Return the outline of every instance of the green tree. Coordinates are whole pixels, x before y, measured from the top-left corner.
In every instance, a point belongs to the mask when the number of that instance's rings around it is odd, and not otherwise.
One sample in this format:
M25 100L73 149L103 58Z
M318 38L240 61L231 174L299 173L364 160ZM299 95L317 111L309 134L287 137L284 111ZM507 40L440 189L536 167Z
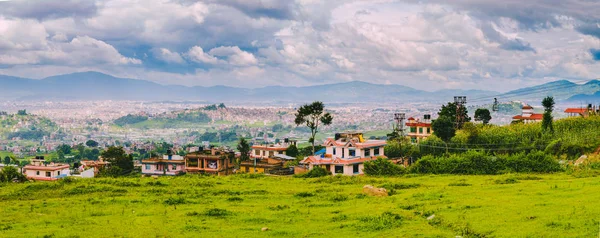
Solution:
M61 144L63 145L58 146L56 150L59 151L61 151L63 154L64 155L70 154L71 152L71 146L65 144Z
M298 156L299 152L297 147L296 146L296 145L291 144L293 145L288 146L288 148L286 150L286 154L287 156L294 157Z
M22 116L28 115L27 114L26 109L22 109L24 110L18 110L17 115Z
M448 104L446 105L442 105L442 107L438 113L439 117L446 117L450 118L453 123L456 121L457 113L457 104L453 102L448 102ZM459 115L463 118L463 123L457 124L456 127L457 129L461 129L463 125L464 122L470 122L471 120L472 119L468 116L468 112L466 108L467 107L462 106L458 111Z
M11 158L9 156L5 156L4 159L4 164L7 165L11 163Z
M372 176L395 176L404 174L405 170L403 167L397 165L386 159L380 157L375 160L371 161L364 162L364 174Z
M101 155L106 161L110 162L110 167L119 169L112 169L109 175L113 176L117 176L131 173L133 170L133 159L131 155L127 155L124 150L123 147L119 147L111 146L101 153Z
M432 128L434 131L434 135L443 140L446 146L446 153L448 153L448 142L451 138L455 136L456 132L454 125L453 119L446 116L442 116L432 122Z
M89 140L86 142L86 146L91 147L96 147L98 146L98 142L97 142L93 140Z
M476 110L474 115L475 121L482 121L484 125L485 124L488 124L489 122L492 118L489 110L484 108L480 108Z
M542 100L542 104L544 108L544 111L542 123L542 129L543 131L552 133L554 132L553 123L553 119L552 114L555 104L554 98L552 97L546 97Z
M321 101L316 101L310 104L306 104L300 107L295 115L295 124L298 125L305 124L309 128L311 132L311 136L309 140L312 146L312 154L316 153L315 152L315 138L320 122L324 125L331 125L333 118L331 114L324 111L324 105Z
M28 181L27 180L26 176L21 173L16 167L10 166L5 166L0 173L0 182L9 182L13 181L22 182Z
M237 146L237 150L240 151L240 158L239 163L246 161L250 159L250 146L247 141L243 138L240 138Z

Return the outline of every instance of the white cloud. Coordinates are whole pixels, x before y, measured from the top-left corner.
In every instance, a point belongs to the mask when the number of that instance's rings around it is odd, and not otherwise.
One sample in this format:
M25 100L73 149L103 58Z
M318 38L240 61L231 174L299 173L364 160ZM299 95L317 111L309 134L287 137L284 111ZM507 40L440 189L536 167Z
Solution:
M211 55L223 57L227 58L228 63L237 66L243 66L254 65L258 62L254 55L248 52L242 50L237 46L222 46L220 47L211 49L209 52Z
M186 56L191 60L197 62L209 64L214 64L218 63L219 60L213 56L210 55L204 52L202 48L199 46L193 46L186 54Z
M175 52L171 52L171 51L165 48L159 48L153 50L155 57L165 62L172 63L182 63L186 62L184 60L179 53Z

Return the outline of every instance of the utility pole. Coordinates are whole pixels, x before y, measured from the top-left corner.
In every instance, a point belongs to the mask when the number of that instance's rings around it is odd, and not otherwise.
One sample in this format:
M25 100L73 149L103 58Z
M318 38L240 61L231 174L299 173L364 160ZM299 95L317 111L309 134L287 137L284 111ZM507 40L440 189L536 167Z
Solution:
M494 98L494 103L492 109L492 111L496 112L499 111L499 104L497 98Z
M464 106L465 103L466 105L466 96L454 96L454 102L456 105L456 127L458 130L463 123L464 122L464 118L461 112L463 110L461 110Z
M406 117L405 113L394 113L394 120L396 121L396 125L395 129L398 130L399 130L399 134L402 139L405 136L404 133L404 121L406 118Z

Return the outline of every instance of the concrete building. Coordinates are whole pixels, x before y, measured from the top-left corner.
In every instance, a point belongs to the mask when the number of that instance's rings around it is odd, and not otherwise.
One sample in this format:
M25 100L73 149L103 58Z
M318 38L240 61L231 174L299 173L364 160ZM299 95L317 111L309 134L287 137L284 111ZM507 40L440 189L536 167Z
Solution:
M23 172L26 176L29 179L45 181L50 181L57 180L62 177L70 175L70 166L67 164L58 163L50 162L46 162L43 156L36 156L36 158L31 160L31 164L27 165L23 168Z
M228 175L232 173L235 165L234 161L236 157L235 153L231 150L215 148L214 147L209 149L205 149L191 153L188 153L185 157L185 171L188 173L203 173L221 175Z
M413 117L408 118L406 124L409 130L408 135L412 143L417 143L428 137L433 134L432 124L431 117L429 114L427 114L423 116L423 120L417 119Z
M382 140L365 140L362 133L351 132L347 133L336 133L335 138L328 138L324 144L326 148L325 153L321 155L308 156L299 163L305 165L308 169L312 169L315 167L322 167L334 174L353 175L358 175L363 174L364 162L374 160L378 157L382 157L386 158L384 152L384 146L386 145L386 141Z
M533 112L533 107L532 107L528 105L524 105L522 108L522 113L521 115L517 115L512 118L514 122L521 121L525 123L528 123L541 122L543 118L543 114L538 114Z
M185 158L181 156L177 155L163 155L161 159L160 157L155 158L151 158L141 161L142 175L169 175L171 176L183 174L185 173Z

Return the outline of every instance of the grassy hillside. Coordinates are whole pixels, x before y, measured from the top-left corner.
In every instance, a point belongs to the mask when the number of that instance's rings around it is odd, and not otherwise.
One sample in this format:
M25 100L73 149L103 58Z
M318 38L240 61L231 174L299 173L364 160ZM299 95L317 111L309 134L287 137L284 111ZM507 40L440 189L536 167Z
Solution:
M0 237L115 237L257 237L449 237L595 237L598 233L600 207L595 204L600 198L598 178L576 178L565 174L543 175L521 175L509 174L496 176L409 176L398 178L347 177L328 177L312 179L239 175L226 177L186 176L154 179L150 178L94 179L51 183L43 182L0 185ZM362 187L367 184L394 188L394 195L387 197L374 197L363 195ZM268 227L269 231L260 231L264 227Z

